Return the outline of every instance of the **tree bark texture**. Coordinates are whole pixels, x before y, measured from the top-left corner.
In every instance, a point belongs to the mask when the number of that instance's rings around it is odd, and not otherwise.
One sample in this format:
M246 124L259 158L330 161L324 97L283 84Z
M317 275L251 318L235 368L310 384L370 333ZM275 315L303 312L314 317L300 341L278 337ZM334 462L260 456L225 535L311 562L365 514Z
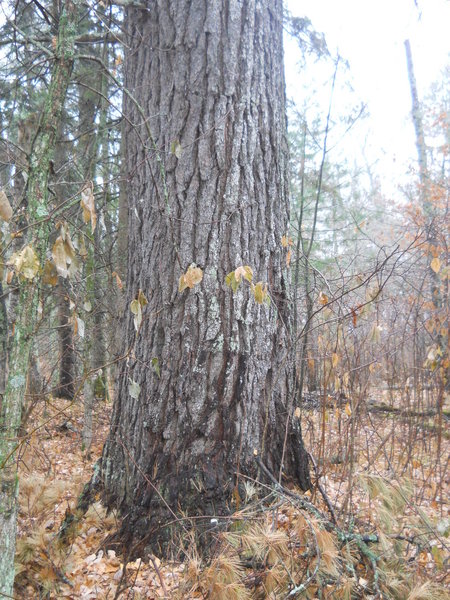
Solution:
M298 420L292 414L288 341L289 309L287 291L288 279L281 241L288 224L287 155L281 0L162 0L148 2L148 11L129 8L127 18L128 49L126 54L125 145L129 207L127 297L124 350L133 345L127 360L121 364L110 433L103 452L101 469L107 503L127 514L123 530L134 537L148 534L163 516L165 502L175 511L179 505L190 512L219 514L239 480L238 473L257 478L254 450L277 477L283 462L283 474L305 489L309 487L307 461ZM270 307L257 304L247 284L234 293L225 284L226 275L241 265L251 265L256 281L267 281L273 302ZM201 284L179 293L178 280L193 262L205 272ZM141 288L148 300L137 335L129 306ZM140 384L140 394L136 400L129 395L130 381Z

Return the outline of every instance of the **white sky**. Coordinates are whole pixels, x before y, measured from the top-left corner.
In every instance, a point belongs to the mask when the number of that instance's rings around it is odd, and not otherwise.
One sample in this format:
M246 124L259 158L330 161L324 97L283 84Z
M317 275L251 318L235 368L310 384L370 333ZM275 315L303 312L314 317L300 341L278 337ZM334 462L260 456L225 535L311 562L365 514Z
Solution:
M349 157L358 155L367 135L366 153L371 162L379 158L378 170L383 174L383 188L393 194L409 164L417 158L414 137L414 131L410 116L411 104L410 91L407 73L404 40L410 39L419 95L422 100L433 82L438 80L442 69L449 60L450 46L450 2L446 0L417 0L418 8L413 0L286 0L286 6L294 16L309 18L316 30L325 34L329 50L334 54L337 48L341 56L349 61L355 95L337 92L333 108L335 115L345 113L344 103L357 103L358 98L368 105L370 118L353 131L339 150L340 154L348 152ZM295 66L299 58L299 54L294 44L287 41L285 45L287 88L288 97L297 98L304 92L305 78L323 77L320 66L314 71L301 74ZM320 97L325 111L328 104L329 92L325 77L325 88L322 82ZM348 75L341 71L339 83L343 84Z

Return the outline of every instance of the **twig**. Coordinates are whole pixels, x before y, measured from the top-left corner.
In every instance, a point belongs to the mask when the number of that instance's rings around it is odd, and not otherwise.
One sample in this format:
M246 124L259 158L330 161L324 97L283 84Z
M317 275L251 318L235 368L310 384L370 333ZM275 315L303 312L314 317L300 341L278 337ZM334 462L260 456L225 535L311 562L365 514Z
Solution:
M159 579L165 596L169 595L168 594L161 572L157 565L153 555L149 555L149 559L151 562Z
M320 476L318 471L317 464L313 456L308 452L308 456L312 463L316 477L316 484L317 488L321 494L329 510L331 517L331 519L334 525L338 525L336 516L332 505L327 495L321 485L319 481Z

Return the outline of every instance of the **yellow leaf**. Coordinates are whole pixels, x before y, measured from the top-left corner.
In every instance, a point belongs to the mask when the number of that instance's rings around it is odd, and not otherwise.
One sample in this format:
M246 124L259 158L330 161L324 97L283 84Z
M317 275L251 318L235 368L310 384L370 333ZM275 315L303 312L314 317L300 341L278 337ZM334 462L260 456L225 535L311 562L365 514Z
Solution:
M251 267L247 265L245 267L244 265L245 273L244 277L247 281L251 282L253 278L253 271Z
M434 257L430 264L431 269L436 273L438 273L441 267L441 261L438 259L440 258Z
M236 280L235 273L235 271L231 271L226 277L225 281L226 285L232 288L233 292L236 292L239 286L240 282Z
M6 193L2 190L0 192L0 218L7 222L10 220L13 212L10 204L7 197Z
M32 280L39 271L39 260L33 248L29 244L17 252L13 254L7 264L14 266L17 273L27 279Z
M321 305L325 305L328 303L329 299L327 295L322 292L320 292L318 300Z
M284 248L288 247L293 245L293 239L285 235L281 237L281 243Z
M133 314L137 315L139 311L139 303L137 299L134 299L130 304L130 309Z
M349 418L352 414L352 411L349 403L347 403L345 407L345 411L348 417L349 415Z
M185 276L184 274L180 276L179 280L179 284L178 288L180 293L184 291L187 287L187 284L185 280Z
M135 315L134 318L134 322L135 330L138 331L142 322L142 306L139 300L140 299L134 299L130 304L130 308L131 312Z
M20 271L23 276L27 279L33 279L39 270L39 263L38 258L35 252L31 246L26 246L23 250L23 261L22 266Z
M267 296L267 284L263 284L263 282L258 282L257 284L253 286L253 291L255 299L257 303L262 304L266 298Z
M294 417L298 419L299 419L301 415L301 411L300 407L296 407L295 411L294 412Z
M333 353L332 358L332 365L335 369L339 362L339 355L335 353Z
M139 289L138 296L137 300L142 308L148 304L148 301L145 295L141 289Z
M183 290L187 288L192 289L195 285L201 282L203 278L203 272L200 268L195 266L196 265L191 265L186 272L186 273L181 276L179 280L179 292L185 291Z

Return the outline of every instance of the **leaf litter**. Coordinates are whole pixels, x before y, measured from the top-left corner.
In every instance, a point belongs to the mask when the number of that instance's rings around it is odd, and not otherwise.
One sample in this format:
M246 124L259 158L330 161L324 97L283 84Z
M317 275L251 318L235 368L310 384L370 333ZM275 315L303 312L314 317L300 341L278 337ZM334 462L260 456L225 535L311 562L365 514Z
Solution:
M194 548L185 562L164 561L155 556L123 564L122 559L114 550L104 550L102 541L120 525L115 514L107 514L99 501L92 505L81 521L68 547L62 548L58 541L59 528L67 511L73 511L83 486L90 478L108 432L111 407L105 403L97 403L94 416L96 433L89 458L82 451L83 404L53 398L35 410L34 429L21 446L19 460L20 486L20 512L18 524L16 595L21 598L34 598L45 593L47 598L111 599L116 598L154 599L159 598L284 598L295 577L299 580L299 565L308 573L315 568L316 577L297 597L352 598L375 598L371 566L356 558L355 547L342 545L313 518L308 517L283 498L275 510L268 507L255 512L251 501L241 512L242 529L218 534L218 551L211 561L203 560ZM405 456L404 438L410 426L395 415L348 411L329 405L325 415L317 407L300 411L305 444L318 459L314 471L324 496L316 488L302 496L326 513L328 509L323 497L327 498L344 527L354 527L377 534L381 584L386 598L444 598L442 590L449 585L445 541L449 533L448 479L437 483L435 457L438 436L417 429L411 456ZM405 573L400 573L388 551L397 537L397 551L404 554L403 566ZM448 437L440 439L442 456L449 454ZM350 436L351 423L356 417L358 421L357 435ZM318 552L311 547L311 530ZM292 572L286 572L286 564L292 564ZM253 494L249 483L248 498Z

